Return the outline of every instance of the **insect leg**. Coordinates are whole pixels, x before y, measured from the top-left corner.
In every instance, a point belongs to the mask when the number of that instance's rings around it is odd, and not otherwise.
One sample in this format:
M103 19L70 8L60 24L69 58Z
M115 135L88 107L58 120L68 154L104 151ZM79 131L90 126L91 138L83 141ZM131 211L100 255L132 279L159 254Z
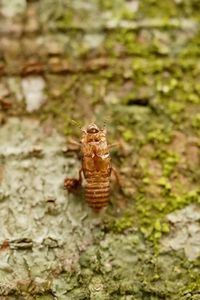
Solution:
M111 170L111 171L114 175L118 185L120 189L121 191L122 189L122 185L119 174L118 173L116 169L112 167Z
M81 146L81 143L73 139L69 138L68 141L68 143L72 145Z
M82 180L82 174L81 174L83 171L82 167L79 171L79 177L78 179L74 178L65 178L64 183L64 188L69 191L67 192L74 193L79 190L80 186L81 188Z
M81 169L79 171L79 179L78 179L80 183L81 186L83 178L82 176L83 172L83 168L81 166Z
M116 147L120 144L116 143L115 143L108 145L108 149L110 149L114 147Z

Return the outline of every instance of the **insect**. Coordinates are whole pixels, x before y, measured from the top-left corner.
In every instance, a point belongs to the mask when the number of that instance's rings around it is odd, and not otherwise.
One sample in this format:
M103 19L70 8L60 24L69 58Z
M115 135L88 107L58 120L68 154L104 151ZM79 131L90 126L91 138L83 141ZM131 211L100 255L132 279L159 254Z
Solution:
M106 133L106 128L101 129L94 123L88 125L86 129L82 129L81 147L82 157L82 166L79 172L79 179L65 178L65 187L69 192L73 192L81 185L83 178L83 174L86 181L85 190L85 199L88 204L94 211L99 212L103 208L107 206L109 201L110 187L110 180L112 171L117 175L115 170L111 167L111 161L109 151L110 146L107 144Z

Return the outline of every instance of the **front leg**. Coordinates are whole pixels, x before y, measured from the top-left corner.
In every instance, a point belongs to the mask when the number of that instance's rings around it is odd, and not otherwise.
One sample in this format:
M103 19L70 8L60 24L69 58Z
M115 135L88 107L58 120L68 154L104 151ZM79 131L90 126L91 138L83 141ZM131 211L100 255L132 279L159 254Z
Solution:
M82 184L82 174L83 170L82 167L79 171L79 177L78 179L74 178L65 178L64 183L64 188L68 190L69 193L74 193L76 192L81 188Z
M69 144L74 145L78 147L82 146L81 145L81 143L71 138L69 138L68 141Z

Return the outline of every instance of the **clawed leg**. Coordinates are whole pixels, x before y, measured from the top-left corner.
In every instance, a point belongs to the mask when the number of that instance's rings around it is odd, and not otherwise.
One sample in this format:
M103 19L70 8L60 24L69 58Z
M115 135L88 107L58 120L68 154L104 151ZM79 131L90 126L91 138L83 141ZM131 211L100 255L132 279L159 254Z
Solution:
M82 184L82 180L83 180L82 176L83 172L83 168L82 167L79 171L79 178L80 186Z
M111 172L114 174L115 178L120 190L122 191L122 185L120 177L118 173L115 168L112 167Z
M68 192L73 193L77 192L80 187L81 187L82 183L82 174L83 170L82 167L79 171L79 177L78 179L74 178L66 178L64 181L64 188L68 190Z
M114 144L109 144L108 147L108 149L114 148L118 146L120 144L116 143L112 143Z
M69 138L68 141L69 144L79 146L80 148L81 144L81 143L71 138Z
M66 147L63 148L63 153L66 155L70 155L71 157L71 153L73 155L76 155L78 159L80 158L79 155L80 151L81 143L80 143L77 141L70 138L70 139L67 140L67 144Z

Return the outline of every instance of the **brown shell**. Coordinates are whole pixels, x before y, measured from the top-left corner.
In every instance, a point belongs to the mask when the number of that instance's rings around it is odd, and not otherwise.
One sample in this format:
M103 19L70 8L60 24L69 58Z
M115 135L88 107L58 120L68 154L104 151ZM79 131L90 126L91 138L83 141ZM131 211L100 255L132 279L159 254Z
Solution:
M110 157L107 144L106 137L106 129L95 131L97 130L91 130L92 125L96 128L99 128L95 125L91 124L88 126L89 130L83 130L82 141L81 139L82 144L81 149L83 157L82 166L83 173L86 180L85 193L86 200L88 204L93 210L98 211L107 206L109 199L110 186L111 166Z

